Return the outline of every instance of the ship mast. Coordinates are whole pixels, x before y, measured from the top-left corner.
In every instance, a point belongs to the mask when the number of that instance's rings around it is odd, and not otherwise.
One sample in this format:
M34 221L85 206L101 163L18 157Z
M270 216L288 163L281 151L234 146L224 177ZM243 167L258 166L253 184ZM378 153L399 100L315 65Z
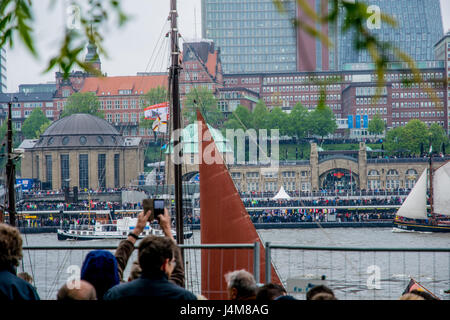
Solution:
M429 172L430 190L430 195L429 200L430 204L431 222L432 226L436 224L436 220L434 211L433 206L433 177L432 158L432 154L430 151L429 160Z
M170 9L171 33L170 31L171 45L171 65L169 75L169 88L171 88L172 121L172 132L176 132L178 133L181 128L180 101L179 88L179 76L180 72L179 59L178 32L177 21L177 7L176 0L171 0ZM184 240L183 225L182 194L182 167L180 161L175 161L174 168L175 201L176 224L177 244L183 244ZM177 145L181 143L181 134L175 134L173 137L173 150L178 150ZM183 155L176 155L181 157Z
M13 144L12 123L12 104L11 100L8 104L7 134L7 154L6 175L7 179L8 201L8 205L9 223L12 227L16 225L16 218L15 195L15 165L12 158L13 157L12 148Z

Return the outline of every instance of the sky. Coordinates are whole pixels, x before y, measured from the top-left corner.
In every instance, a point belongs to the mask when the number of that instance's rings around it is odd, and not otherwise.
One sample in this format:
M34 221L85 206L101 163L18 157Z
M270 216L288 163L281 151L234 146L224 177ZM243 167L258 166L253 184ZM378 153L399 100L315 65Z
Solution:
M160 53L168 52L169 42L164 36L171 26L167 20L170 8L170 0L122 0L122 8L130 17L130 21L120 28L110 24L104 34L105 40L104 44L108 57L101 56L102 66L102 71L109 76L135 75L140 72L160 71L168 66L168 56ZM48 7L52 0L40 0L38 7L34 1L35 16L34 31L37 50L39 54L38 58L33 57L17 39L14 48L7 48L7 92L17 92L19 84L29 84L54 82L56 69L47 73L43 73L50 58L55 55L66 24L68 20L66 9L67 0L56 0L53 8ZM178 21L179 32L184 40L190 40L201 37L201 0L177 0L179 16ZM440 0L443 19L444 31L450 30L450 0Z

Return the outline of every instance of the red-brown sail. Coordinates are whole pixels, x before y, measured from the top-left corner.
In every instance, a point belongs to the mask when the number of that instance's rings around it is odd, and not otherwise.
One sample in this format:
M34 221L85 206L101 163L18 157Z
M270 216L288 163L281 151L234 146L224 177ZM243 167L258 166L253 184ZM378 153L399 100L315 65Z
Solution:
M202 244L246 244L260 242L260 280L265 281L265 251L260 238L244 206L227 169L217 148L206 124L201 114L197 111L199 142L198 148L200 163L199 167L200 177L201 240ZM212 250L202 250L202 295L212 300L227 300L227 287L224 276L228 271L243 269L253 273L253 249L214 249ZM271 282L282 284L273 266L271 266ZM210 159L216 159L212 164Z

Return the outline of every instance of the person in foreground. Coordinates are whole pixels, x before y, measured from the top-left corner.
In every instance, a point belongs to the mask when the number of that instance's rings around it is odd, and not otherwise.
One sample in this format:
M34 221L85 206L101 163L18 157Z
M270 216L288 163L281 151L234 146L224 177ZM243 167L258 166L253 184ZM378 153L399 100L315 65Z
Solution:
M16 269L22 257L22 239L18 229L2 223L0 223L0 300L40 300L38 293L30 283L22 279L16 275L17 271Z
M243 270L237 270L227 273L225 277L227 284L228 296L230 300L256 300L257 286L254 276L246 270L242 269Z
M307 291L306 296L306 300L337 300L333 291L328 287L324 285L317 285Z
M63 301L84 300L97 300L96 291L93 285L88 282L84 280L79 280L79 285L72 288L65 284L60 288L57 294L57 300Z
M151 216L151 209L146 212L140 212L137 218L137 223L134 229L130 233L126 239L121 241L115 253L115 256L117 261L119 278L121 282L124 282L123 275L129 259L135 249L135 245L139 236L143 231ZM168 280L179 286L184 287L185 274L184 269L184 264L182 259L181 252L177 246L176 246L174 254L175 260L175 267ZM159 216L157 220L165 236L171 239L175 244L175 240L171 231L171 219L170 214L167 208L164 209L164 214ZM141 268L138 260L133 262L130 274L127 281L131 281L139 277L141 273Z
M169 237L161 237L150 235L143 239L138 246L138 261L141 272L140 277L129 282L120 284L109 289L104 296L104 300L121 300L150 297L154 299L196 300L196 296L191 292L168 280L176 267L176 261L175 257L179 249L173 239ZM162 219L170 218L166 209Z

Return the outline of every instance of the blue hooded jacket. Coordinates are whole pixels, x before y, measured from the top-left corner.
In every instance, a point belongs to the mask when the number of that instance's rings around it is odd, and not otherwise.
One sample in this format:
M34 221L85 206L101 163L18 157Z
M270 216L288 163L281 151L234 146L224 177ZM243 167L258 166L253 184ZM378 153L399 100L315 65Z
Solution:
M94 250L89 252L83 263L81 271L81 279L89 282L95 287L98 299L102 301L104 293L112 287L120 283L119 279L117 261L115 257L111 252L103 250Z

